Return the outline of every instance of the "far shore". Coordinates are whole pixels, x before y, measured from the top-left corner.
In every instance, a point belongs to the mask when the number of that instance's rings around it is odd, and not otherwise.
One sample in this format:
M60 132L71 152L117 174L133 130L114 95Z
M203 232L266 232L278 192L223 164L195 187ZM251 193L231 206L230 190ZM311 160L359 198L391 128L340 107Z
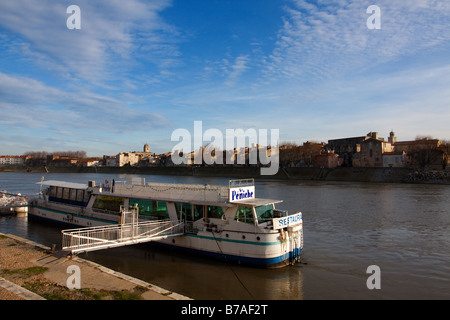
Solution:
M0 168L0 172L61 173L95 173L160 175L183 176L214 177L221 177L237 179L252 178L266 180L296 180L325 181L366 182L397 183L434 184L450 184L450 170L428 170L412 168L367 168L349 167L327 168L295 167L280 167L276 175L261 175L259 167L216 166L196 167L178 166L180 167L134 167L130 166L120 167L44 167L6 166Z

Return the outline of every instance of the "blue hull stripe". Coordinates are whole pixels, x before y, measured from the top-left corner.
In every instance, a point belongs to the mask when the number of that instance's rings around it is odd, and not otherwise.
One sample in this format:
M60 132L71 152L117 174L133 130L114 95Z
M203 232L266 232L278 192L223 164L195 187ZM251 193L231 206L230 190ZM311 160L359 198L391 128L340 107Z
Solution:
M223 238L215 237L217 238L206 236L202 236L191 234L186 234L186 236L194 237L199 238L211 240L214 240L226 242L231 242L245 244L255 245L266 246L273 245L277 245L282 243L281 241L269 242L258 242L250 241L236 240ZM225 232L227 231L222 231L222 233ZM234 231L229 231L232 232L236 232Z
M190 252L205 256L208 256L217 259L224 260L236 263L240 263L250 265L265 267L267 268L280 266L288 264L290 259L295 255L291 252L287 252L286 254L276 257L268 258L256 258L225 254L218 253L195 249L178 246L166 243L158 242L152 243L155 244L169 247L187 252ZM300 254L300 249L299 251L296 255Z

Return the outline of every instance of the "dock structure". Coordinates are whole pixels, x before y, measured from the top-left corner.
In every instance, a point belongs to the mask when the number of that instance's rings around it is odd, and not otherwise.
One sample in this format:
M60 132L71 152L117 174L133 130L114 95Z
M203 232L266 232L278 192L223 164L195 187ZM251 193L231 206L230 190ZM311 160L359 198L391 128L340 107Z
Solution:
M94 227L64 230L62 231L63 239L62 250L70 254L74 254L130 245L161 240L170 237L175 237L184 235L184 223L175 223L169 220L142 220L134 219L138 216L132 212L122 212L122 217L130 216L133 217L131 222Z

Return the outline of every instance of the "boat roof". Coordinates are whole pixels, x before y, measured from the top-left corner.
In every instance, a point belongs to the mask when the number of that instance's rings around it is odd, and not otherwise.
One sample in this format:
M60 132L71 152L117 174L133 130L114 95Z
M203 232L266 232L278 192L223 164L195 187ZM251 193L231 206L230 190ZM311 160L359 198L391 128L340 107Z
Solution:
M88 185L86 184L69 182L63 181L53 180L49 180L47 181L42 181L35 184L39 184L37 185L51 186L62 187L76 189L87 189L88 187Z
M94 194L101 195L105 195L129 197L132 190L133 198L150 199L154 200L180 202L189 202L208 205L216 205L218 204L226 206L240 205L253 206L261 206L284 202L282 200L278 200L259 198L248 199L230 202L226 196L229 187L220 186L198 185L183 185L156 183L150 183L143 186L136 185L116 184L114 193L101 191L98 189L94 189ZM35 183L40 185L62 187L76 189L87 189L89 185L85 184L54 180L49 180ZM143 191L146 189L152 189L157 194L149 194ZM206 189L214 193L208 196L205 193ZM169 190L173 188L175 192L171 193ZM184 191L190 191L187 195ZM222 196L217 196L222 192ZM133 187L138 189L133 189Z
M270 205L271 204L280 203L284 201L282 200L276 200L259 198L256 198L252 199L244 200L240 201L232 202L234 204L238 204L254 206Z

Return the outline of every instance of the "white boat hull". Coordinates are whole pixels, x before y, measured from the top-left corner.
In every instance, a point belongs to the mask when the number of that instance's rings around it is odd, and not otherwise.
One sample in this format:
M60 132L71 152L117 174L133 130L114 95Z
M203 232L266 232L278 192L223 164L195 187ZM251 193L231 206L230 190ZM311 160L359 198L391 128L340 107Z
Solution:
M33 201L29 211L29 216L78 228L102 227L111 224L125 223L130 217L137 222L142 216L146 219L168 219L176 224L184 223L184 234L153 241L157 243L241 263L270 267L282 266L298 261L303 247L302 222L301 212L291 215L278 210L275 215L275 205L279 200L254 198L254 185L246 186L247 181L231 181L229 187L201 185L180 185L153 183L138 185L121 184L107 179L101 186L87 185L57 181L40 182L50 187ZM128 215L133 211L133 216Z
M155 241L155 243L172 247L216 258L239 263L265 267L268 268L277 267L281 267L292 263L294 257L298 257L301 252L290 240L282 241L278 233L264 234L231 231L223 230L222 232L200 231L196 234L187 234L182 236ZM118 223L113 221L83 216L77 214L64 212L52 209L34 206L29 213L29 217L52 222L72 227L94 227Z

